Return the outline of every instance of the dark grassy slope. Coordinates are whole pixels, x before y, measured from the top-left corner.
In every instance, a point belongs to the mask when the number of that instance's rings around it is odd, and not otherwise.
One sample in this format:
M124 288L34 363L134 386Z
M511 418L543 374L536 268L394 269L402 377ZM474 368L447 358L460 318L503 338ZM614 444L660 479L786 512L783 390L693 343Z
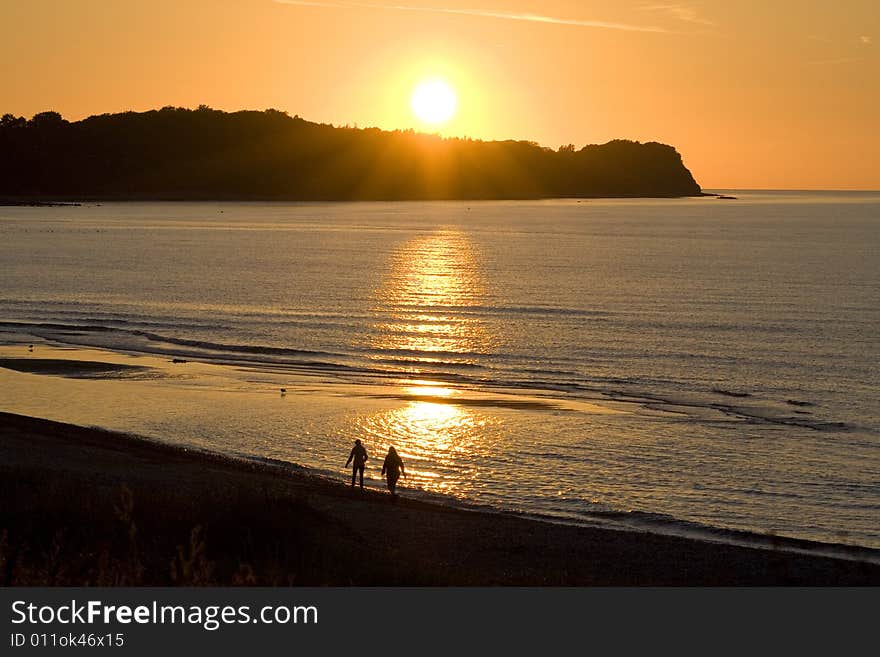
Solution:
M513 199L560 197L667 197L699 195L700 189L675 149L667 145L618 140L577 150L568 146L555 151L524 141L487 142L371 129L340 128L314 123L273 110L226 113L205 108L197 110L166 108L156 111L95 116L69 123L56 113L47 111L28 120L7 114L0 121L0 199L101 199L334 200Z
M839 585L880 584L880 566L863 563L716 544L670 537L557 525L503 515L472 512L404 499L394 504L381 492L352 493L340 482L330 482L284 468L243 463L156 444L108 432L0 413L0 585L195 585L218 584L283 585L766 585L770 584Z

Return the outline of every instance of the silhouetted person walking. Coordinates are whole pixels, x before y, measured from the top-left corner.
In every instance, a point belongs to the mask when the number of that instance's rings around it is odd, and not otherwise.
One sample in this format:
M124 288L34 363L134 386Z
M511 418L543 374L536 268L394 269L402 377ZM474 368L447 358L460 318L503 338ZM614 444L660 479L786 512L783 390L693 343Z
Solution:
M347 466L352 463L352 476L351 483L352 489L355 485L356 477L359 472L360 480L360 488L363 489L364 485L364 477L365 463L368 458L366 450L363 446L360 439L356 439L353 447L346 463Z
M405 475L404 463L394 447L391 446L385 458L382 469L382 475L386 475L387 479L387 484L392 496L396 496L396 484L401 474Z

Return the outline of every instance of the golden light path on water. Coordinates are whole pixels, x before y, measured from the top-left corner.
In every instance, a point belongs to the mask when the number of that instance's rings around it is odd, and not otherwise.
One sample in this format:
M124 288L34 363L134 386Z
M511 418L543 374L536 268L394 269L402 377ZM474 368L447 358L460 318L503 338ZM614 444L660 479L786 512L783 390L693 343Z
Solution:
M486 426L500 421L495 415L455 403L461 391L444 382L420 378L427 364L447 363L453 366L472 363L474 355L487 353L493 344L489 330L469 309L482 304L486 293L479 269L479 254L467 234L455 229L442 229L406 242L392 254L386 276L373 298L374 310L384 320L376 325L371 347L384 362L414 376L400 382L401 406L362 418L359 428L382 456L393 444L407 464L407 484L431 491L458 494L474 483L481 461L490 457L491 447L485 439Z
M378 455L382 458L390 445L394 445L407 465L407 484L432 491L454 494L462 492L461 488L470 486L479 469L477 463L490 455L490 448L483 439L484 431L489 421L470 410L451 403L441 403L417 400L403 403L401 407L364 418L361 429L369 436L368 440L379 448Z
M373 296L374 311L387 320L377 326L371 348L393 354L403 354L414 362L431 362L448 355L457 364L469 353L487 353L492 342L484 323L467 310L482 304L486 294L479 270L479 255L467 235L456 229L443 229L407 242L394 252L390 259L389 268L381 287Z

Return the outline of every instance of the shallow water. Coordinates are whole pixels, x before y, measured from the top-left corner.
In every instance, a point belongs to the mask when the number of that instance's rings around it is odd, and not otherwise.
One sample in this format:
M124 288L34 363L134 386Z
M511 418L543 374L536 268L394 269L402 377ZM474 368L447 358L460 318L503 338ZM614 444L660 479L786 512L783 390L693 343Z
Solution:
M575 521L620 520L646 527L729 528L880 548L880 417L876 373L880 360L880 194L736 194L740 199L352 204L110 204L72 208L0 208L0 316L8 345L0 356L106 359L108 352L147 355L148 373L89 379L0 371L1 409L135 432L237 454L286 460L339 475L352 439L363 438L376 464L393 442L409 467L405 485L467 501ZM99 352L55 352L52 346L97 347Z

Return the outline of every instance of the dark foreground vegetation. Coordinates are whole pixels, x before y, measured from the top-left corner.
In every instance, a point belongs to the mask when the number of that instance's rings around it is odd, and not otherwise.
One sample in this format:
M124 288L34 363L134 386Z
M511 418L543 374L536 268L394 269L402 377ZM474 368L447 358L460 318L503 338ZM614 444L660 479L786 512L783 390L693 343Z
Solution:
M0 413L0 586L15 585L565 585L880 585L880 566L860 562L709 543L680 538L558 525L511 516L460 510L403 498L394 504L382 491L352 492L344 484L313 477L287 467L242 462L161 445L108 432Z
M561 197L670 197L700 195L700 189L674 148L661 144L618 140L577 149L569 144L555 151L530 142L447 139L405 131L347 128L315 123L274 110L227 113L204 107L194 110L176 108L95 116L69 123L56 112L42 112L29 120L6 113L0 120L0 198L9 201L58 199L75 200L337 200L510 199Z

